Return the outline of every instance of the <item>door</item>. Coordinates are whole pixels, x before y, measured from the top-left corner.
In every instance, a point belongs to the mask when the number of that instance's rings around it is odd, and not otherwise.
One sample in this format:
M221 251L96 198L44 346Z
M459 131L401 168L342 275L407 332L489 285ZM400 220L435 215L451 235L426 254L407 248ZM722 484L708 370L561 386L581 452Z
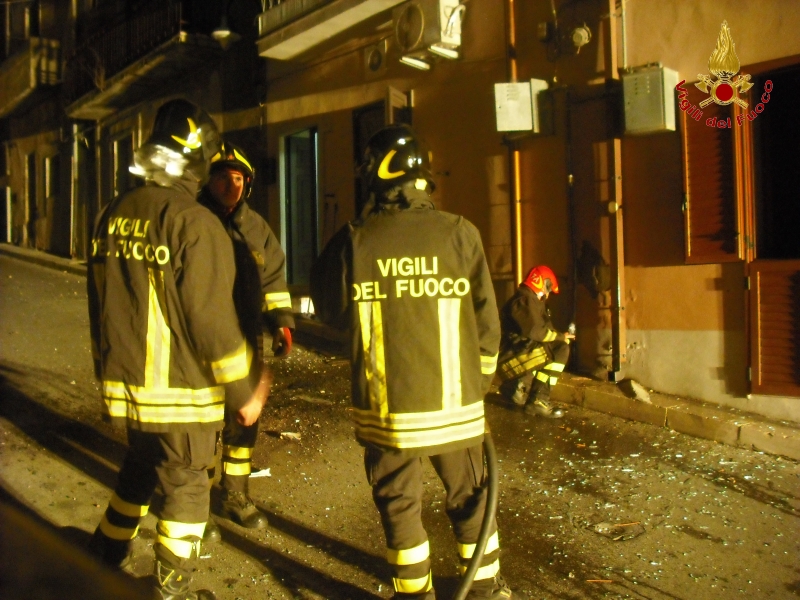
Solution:
M318 167L318 134L315 127L284 137L285 174L284 221L285 245L287 264L287 282L293 285L308 285L311 267L318 253L318 183L317 179Z

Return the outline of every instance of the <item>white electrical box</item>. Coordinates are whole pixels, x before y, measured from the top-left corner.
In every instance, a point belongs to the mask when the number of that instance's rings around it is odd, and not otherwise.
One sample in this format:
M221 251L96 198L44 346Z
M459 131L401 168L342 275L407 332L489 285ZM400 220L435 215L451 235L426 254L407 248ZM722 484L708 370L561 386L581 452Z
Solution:
M678 72L659 66L650 66L637 69L622 75L625 129L626 134L643 134L676 130L675 89L678 83Z
M540 93L548 88L548 83L544 80L533 79L527 82L517 83L503 83L495 84L495 96L497 131L531 131L535 133L542 133L545 117L541 108Z

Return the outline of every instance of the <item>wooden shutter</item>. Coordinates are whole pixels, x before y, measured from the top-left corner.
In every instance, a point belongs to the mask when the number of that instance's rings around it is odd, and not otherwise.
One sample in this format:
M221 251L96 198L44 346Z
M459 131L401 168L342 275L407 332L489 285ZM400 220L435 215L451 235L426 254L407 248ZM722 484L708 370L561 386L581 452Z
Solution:
M800 260L764 261L755 261L749 265L751 296L750 308L751 314L752 340L751 345L752 393L759 394L790 396L800 396Z
M704 108L700 122L688 116L686 112L681 112L684 161L684 211L686 264L718 263L742 260L743 254L740 233L742 229L742 212L736 186L736 163L734 147L734 131L730 128L708 127L706 120L714 117L727 123L729 118L732 126L737 127L731 106L712 104Z

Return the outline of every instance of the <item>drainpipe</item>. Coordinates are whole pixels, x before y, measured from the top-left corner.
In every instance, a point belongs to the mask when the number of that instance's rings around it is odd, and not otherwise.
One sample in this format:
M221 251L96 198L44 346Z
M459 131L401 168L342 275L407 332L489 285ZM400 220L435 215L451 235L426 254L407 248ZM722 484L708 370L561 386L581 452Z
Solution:
M76 229L75 218L78 189L78 177L79 167L78 163L79 141L79 129L77 124L72 124L72 149L71 172L70 209L70 254L75 259L78 255L77 250Z
M515 287L521 283L523 278L522 239L521 188L520 165L520 152L513 144L509 148L511 207L512 267ZM515 18L515 0L507 0L507 38L508 76L511 83L517 83L516 29Z

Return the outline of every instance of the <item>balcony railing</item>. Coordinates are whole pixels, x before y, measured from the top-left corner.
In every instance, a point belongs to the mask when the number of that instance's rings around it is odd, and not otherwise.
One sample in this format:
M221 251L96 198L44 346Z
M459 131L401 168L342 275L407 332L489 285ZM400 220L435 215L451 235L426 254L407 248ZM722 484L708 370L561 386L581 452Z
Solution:
M35 97L34 93L40 86L50 86L60 83L61 77L60 45L58 41L42 38L32 37L19 44L15 54L0 63L0 118L7 116L24 105L28 101Z
M181 33L181 5L177 3L160 3L157 7L134 17L93 37L77 49L75 55L67 62L64 80L64 94L68 105L90 93L104 90L109 79L139 59Z

